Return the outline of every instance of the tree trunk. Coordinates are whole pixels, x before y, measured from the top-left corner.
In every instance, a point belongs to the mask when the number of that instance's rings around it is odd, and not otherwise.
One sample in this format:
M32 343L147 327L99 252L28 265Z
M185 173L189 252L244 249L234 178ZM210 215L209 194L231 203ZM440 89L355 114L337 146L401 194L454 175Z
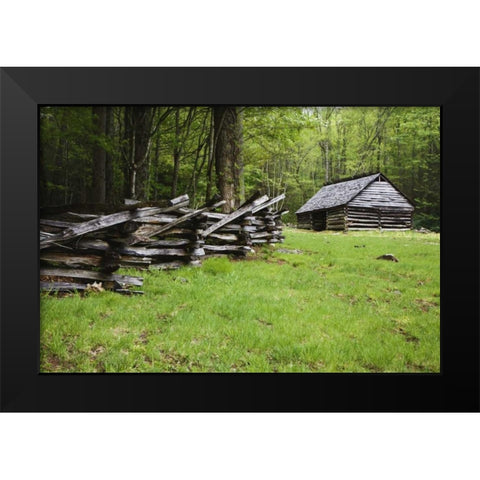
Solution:
M241 159L241 150L242 136L241 119L237 107L214 107L215 152L215 158L216 180L217 188L222 198L226 203L223 207L223 212L228 213L235 209L240 203L239 201L240 177L243 170Z
M139 200L146 200L148 194L146 186L149 173L149 166L148 157L150 148L152 124L155 111L155 107L147 106L135 107L135 153L134 160L136 177L135 180L135 198Z
M105 173L105 188L106 192L105 195L105 199L106 203L111 204L115 203L114 181L113 160L111 153L106 152ZM112 139L114 134L113 123L112 106L107 106L106 111L105 134L107 138Z
M124 110L124 120L123 143L122 153L124 165L124 198L133 198L135 187L135 181L132 185L132 177L134 165L134 138L133 109L136 107L126 106Z
M212 174L213 166L215 155L215 140L214 117L214 113L212 108L210 123L210 129L208 151L207 178L206 192L205 197L205 202L208 202L212 196L211 192L212 186Z
M104 204L106 199L106 151L101 142L105 134L106 126L106 107L102 106L94 106L92 109L94 120L95 132L96 138L93 155L93 177L92 200L93 203L100 203Z
M171 197L173 198L177 196L177 187L179 170L180 158L180 146L181 142L180 135L180 110L181 109L177 108L175 114L175 141L173 155L174 166L171 193Z
M245 200L244 166L243 159L243 109L239 109L238 112L236 129L238 148L238 153L235 159L234 168L235 194L235 208L238 208Z
M146 187L149 170L148 156L151 142L153 118L155 114L156 107L146 106L126 106L125 111L124 154L125 166L125 197L141 200L145 200L148 193Z

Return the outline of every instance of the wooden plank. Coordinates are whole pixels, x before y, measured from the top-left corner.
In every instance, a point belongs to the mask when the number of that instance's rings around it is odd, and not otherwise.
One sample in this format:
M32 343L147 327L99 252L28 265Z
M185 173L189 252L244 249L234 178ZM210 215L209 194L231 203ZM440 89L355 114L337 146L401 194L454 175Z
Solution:
M97 267L101 266L103 262L103 257L96 255L82 255L66 253L45 252L40 254L40 260L49 264L65 266L72 267L82 267L86 266Z
M118 293L126 295L143 295L144 293L143 291L124 289L116 289L115 292Z
M212 225L205 230L200 234L204 238L210 234L231 222L247 213L252 211L252 209L262 204L268 200L268 196L264 195L258 199L242 207L228 215L221 220Z
M153 262L153 258L149 257L138 257L131 255L122 255L119 261L119 265L125 267L142 267L146 268Z
M185 195L182 195L173 199L169 200L169 204L172 206L184 206L188 205L189 201L189 197L188 194L183 194Z
M141 247L134 247L136 248L128 247L121 247L117 249L118 253L124 255L128 255L144 257L169 256L188 256L189 254L186 250L182 249L164 249Z
M227 214L215 212L205 211L207 212L202 213L202 216L208 219L219 220L220 220L226 217L227 215Z
M190 245L191 240L182 238L169 238L171 239L152 240L143 242L139 242L138 245L150 248L159 247L173 247L173 248L177 247Z
M53 291L62 292L66 292L83 291L87 289L87 285L85 284L66 282L48 282L40 281L40 290Z
M252 233L251 236L252 239L265 238L272 238L278 235L280 235L280 232L278 231L272 231L270 232L262 232Z
M38 223L42 226L47 226L61 228L70 228L75 226L79 224L78 223L72 222L67 222L58 220L48 219L40 219Z
M153 229L153 231L147 235L149 237L161 234L176 226L189 220L199 215L205 211L216 208L226 203L226 201L222 201L218 202L211 207L204 207L204 208L182 216L173 221L168 224L157 229ZM134 241L132 244L139 243Z
M229 242L230 241L237 241L239 240L239 236L235 234L223 233L225 234L219 233L213 233L209 235L210 240L211 239L217 239L223 241Z
M136 205L142 202L139 202L141 201L135 199L131 199L125 198L124 200L124 204L127 205Z
M40 245L40 249L46 248L53 243L62 242L89 233L126 222L138 218L149 216L163 212L168 208L172 209L177 207L168 207L164 208L156 207L147 207L129 211L129 210L100 217L84 222L75 225L63 231L48 238L41 240Z
M98 218L99 215L93 214L85 214L73 212L68 211L70 212L66 212L66 214L74 217L75 218L79 218L85 220L90 220L96 218Z
M40 268L40 276L68 277L88 280L111 281L117 282L120 284L139 286L143 285L143 278L124 275L112 274L107 274L90 270L69 269L53 268Z
M216 252L248 252L252 251L250 247L246 246L230 245L209 245L205 244L203 248L204 248L205 252L211 251Z
M149 267L150 270L170 270L177 269L186 265L185 264L184 262L176 261L172 261L174 262L166 262L152 263Z
M88 284L83 284L67 282L40 282L40 289L44 291L66 292L85 291L89 290ZM138 294L144 294L143 291L124 289L114 289L113 291L117 293L129 295Z
M285 198L285 194L282 194L272 199L267 202L257 206L252 209L252 213L254 214L276 203L277 203Z
M159 215L145 217L132 220L132 221L136 223L147 224L152 224L156 225L163 224L168 224L173 221L175 221L178 217L179 216L163 214L157 214Z
M110 247L108 243L102 240L98 239L82 239L73 243L71 246L79 250L94 250L105 251L109 249Z

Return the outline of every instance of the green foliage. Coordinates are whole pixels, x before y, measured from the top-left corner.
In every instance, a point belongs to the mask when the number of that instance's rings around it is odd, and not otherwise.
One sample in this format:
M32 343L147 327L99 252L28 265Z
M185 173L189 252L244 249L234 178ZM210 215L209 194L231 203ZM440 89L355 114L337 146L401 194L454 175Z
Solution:
M440 372L440 305L439 235L410 232L354 232L347 234L286 229L286 242L279 247L264 247L245 261L231 261L225 258L211 258L200 268L186 267L174 272L153 271L144 273L144 297L125 297L109 292L84 297L73 295L62 298L41 296L41 372L407 372ZM398 263L375 259L383 253L393 253L399 259Z
M427 219L432 228L439 228L440 214L440 110L436 107L246 107L242 109L243 123L243 175L246 196L259 189L272 197L285 192L286 198L280 207L290 209L285 221L295 223L294 212L325 184L349 177L381 171L415 203L418 225ZM125 195L125 185L128 181L128 160L125 152L129 141L125 137L125 107L112 107L112 127L109 135L96 135L91 107L42 107L40 117L40 171L42 204L88 202L94 174L92 157L94 145L102 145L112 158L113 198L121 203ZM210 107L155 107L153 123L145 165L145 200L170 199L174 190L179 194L188 193L194 206L198 206L215 193L215 172L212 149L212 115ZM174 167L174 158L178 158L178 177Z

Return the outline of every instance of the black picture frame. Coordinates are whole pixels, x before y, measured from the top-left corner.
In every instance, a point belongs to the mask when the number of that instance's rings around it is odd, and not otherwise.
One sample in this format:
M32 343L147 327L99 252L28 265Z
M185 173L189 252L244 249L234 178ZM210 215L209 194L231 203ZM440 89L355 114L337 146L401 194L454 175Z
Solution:
M284 412L413 412L479 411L479 365L478 253L479 105L479 68L164 68L157 68L3 68L0 73L1 111L0 215L1 229L1 366L1 410L11 412L107 411ZM128 104L210 105L221 104L252 105L288 105L441 106L442 179L441 258L441 374L175 374L39 374L38 204L37 167L38 111L39 105L57 105Z

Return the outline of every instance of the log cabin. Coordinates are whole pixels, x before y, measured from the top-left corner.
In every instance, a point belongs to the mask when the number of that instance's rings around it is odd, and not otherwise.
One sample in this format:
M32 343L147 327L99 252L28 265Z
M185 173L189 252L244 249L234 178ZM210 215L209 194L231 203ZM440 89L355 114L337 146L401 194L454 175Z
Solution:
M398 188L381 173L375 174L324 186L296 212L298 227L316 230L343 230L343 231L380 229L385 230L408 230L412 228L413 202L406 197Z

